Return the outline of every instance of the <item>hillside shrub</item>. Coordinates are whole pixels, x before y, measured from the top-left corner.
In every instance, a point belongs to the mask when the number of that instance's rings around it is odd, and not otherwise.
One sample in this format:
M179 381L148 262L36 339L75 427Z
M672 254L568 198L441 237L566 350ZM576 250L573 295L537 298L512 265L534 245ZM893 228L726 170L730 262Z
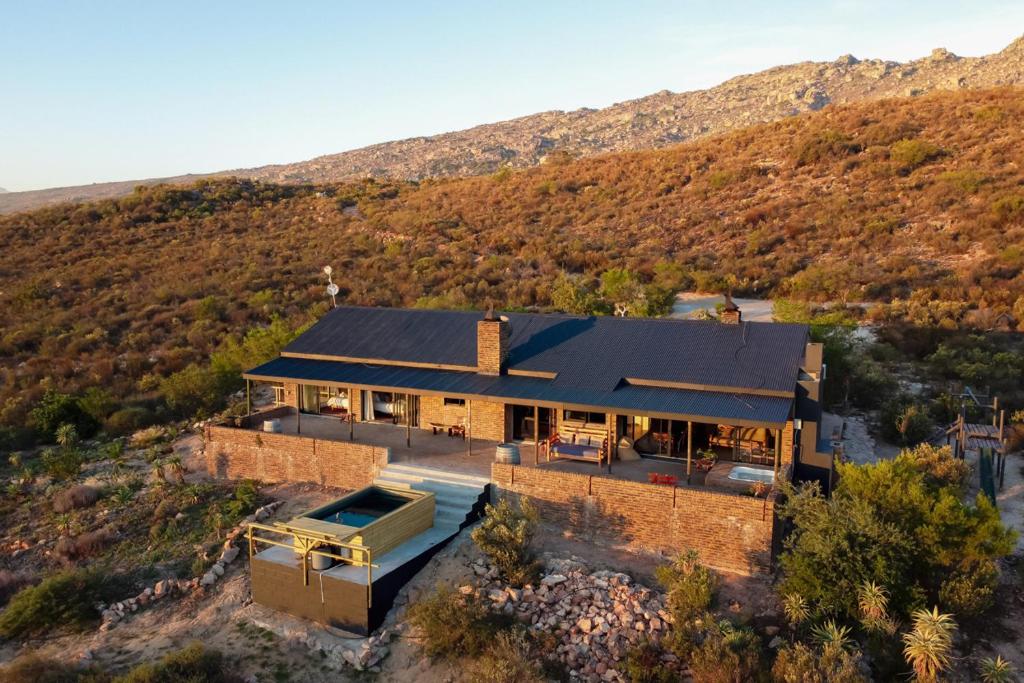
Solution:
M922 442L931 436L935 427L925 407L906 397L897 397L884 404L879 414L879 418L882 435L892 443L903 446L913 446Z
M514 507L507 498L502 498L497 505L486 504L484 521L471 532L471 539L498 569L504 579L515 587L536 581L540 573L540 564L535 558L531 545L539 523L539 513L527 497L520 497L518 507Z
M54 555L68 563L94 556L96 555L114 539L115 534L108 528L104 527L99 529L85 532L74 537L66 536L59 538L54 548Z
M45 473L59 481L64 481L72 479L78 475L85 460L84 456L81 451L74 447L59 447L57 448L49 448L42 452L41 460Z
M868 683L871 679L865 672L866 667L862 664L860 652L850 652L843 648L826 646L819 649L799 642L780 648L772 668L772 682L777 683Z
M33 577L27 573L22 571L15 571L7 569L0 569L0 607L6 604L9 598L18 591L25 586L33 583Z
M481 656L468 665L469 680L475 683L544 683L550 679L545 673L544 663L548 660L529 632L520 625L510 629L499 632Z
M67 424L73 425L81 438L89 438L96 433L99 423L83 409L78 398L71 395L49 390L42 397L30 413L31 420L41 439L49 443L55 442L57 429L61 426Z
M902 139L890 145L890 158L908 170L912 170L941 155L942 151L939 147L927 141L919 139Z
M111 414L104 422L104 431L113 436L127 436L138 430L153 424L156 418L152 412L142 407L134 406L118 410Z
M663 648L648 640L643 640L627 650L622 671L630 683L673 683L680 680L679 674L674 670L668 667L662 659L664 652Z
M107 679L97 672L83 670L53 659L45 658L33 652L28 652L17 657L5 665L0 665L0 683L106 683Z
M83 630L95 623L99 617L94 605L100 601L105 578L97 569L65 570L46 578L39 584L21 589L10 601L7 607L0 615L0 637L15 638L43 635L55 629Z
M489 649L498 633L509 628L512 623L510 618L494 614L473 594L463 595L443 586L438 586L435 592L410 606L408 612L409 622L418 630L421 637L420 647L424 654L432 658L453 660L463 657L478 657Z
M694 550L688 550L678 556L672 564L657 567L656 576L658 580L667 591L669 608L677 622L682 622L709 609L713 602L718 584L718 575L700 563L698 553Z
M704 625L704 630L701 641L696 644L690 656L689 665L694 683L746 683L766 680L767 673L762 664L762 652L759 638L753 630L735 625L728 620L716 621L709 617Z
M76 509L88 507L96 503L99 498L99 490L92 486L81 484L77 484L63 489L54 495L52 499L52 505L55 512L64 513Z
M219 651L207 648L198 642L183 649L166 655L156 662L141 664L124 675L113 678L111 683L240 683L243 679L229 666Z

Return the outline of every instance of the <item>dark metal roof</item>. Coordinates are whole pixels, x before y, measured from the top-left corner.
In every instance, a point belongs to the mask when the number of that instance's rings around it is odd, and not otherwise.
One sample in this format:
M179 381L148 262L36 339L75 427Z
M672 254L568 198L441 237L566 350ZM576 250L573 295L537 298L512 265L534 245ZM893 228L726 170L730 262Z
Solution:
M793 391L809 334L805 325L749 322L733 325L710 321L569 316L565 315L509 313L511 329L509 369L558 374L550 388L572 388L610 392L626 378L735 389ZM284 349L288 353L326 357L472 367L476 365L476 323L484 317L478 312L341 307L334 309Z
M303 382L369 387L400 391L406 390L503 399L512 402L559 404L608 409L623 413L662 414L693 418L708 417L735 424L750 423L784 425L789 415L793 398L682 389L669 389L623 384L611 390L582 387L559 386L557 380L509 375L491 376L467 372L288 357L281 357L244 373L247 378L265 380L292 380Z

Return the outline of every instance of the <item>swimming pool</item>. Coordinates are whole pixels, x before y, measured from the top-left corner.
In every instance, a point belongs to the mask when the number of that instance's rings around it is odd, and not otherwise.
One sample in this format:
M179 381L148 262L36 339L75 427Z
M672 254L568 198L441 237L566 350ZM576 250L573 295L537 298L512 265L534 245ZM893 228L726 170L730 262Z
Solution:
M410 499L378 487L369 487L330 505L308 514L307 517L356 528L362 528L391 512L395 511L410 502Z
M756 483L754 482L760 482L770 484L774 483L774 473L772 469L742 466L734 466L730 471L728 475L728 479L736 481Z

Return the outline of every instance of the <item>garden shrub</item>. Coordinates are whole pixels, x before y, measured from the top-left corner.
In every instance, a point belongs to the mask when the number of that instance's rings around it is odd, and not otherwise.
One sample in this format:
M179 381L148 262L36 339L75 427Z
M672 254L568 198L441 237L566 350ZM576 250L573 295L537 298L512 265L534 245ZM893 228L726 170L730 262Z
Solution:
M82 484L77 484L64 489L55 494L52 501L52 505L55 512L64 513L76 509L88 507L94 504L99 498L99 490L94 487Z
M711 570L699 563L699 554L692 549L680 554L672 564L659 566L656 570L656 577L668 593L668 606L677 622L682 622L710 608L714 599L718 584L718 576Z
M0 667L0 683L105 683L106 679L102 676L73 667L56 660L45 658L37 654L29 652L14 659L9 663Z
M939 147L927 141L918 139L902 139L890 145L890 158L906 169L911 170L941 155L942 151Z
M953 613L961 620L979 617L995 604L995 595L999 580L999 567L994 561L980 561L959 569L942 582L939 592L939 602L943 608Z
M531 546L539 521L539 513L527 497L520 497L518 509L511 504L507 498L502 498L496 506L487 503L485 510L485 518L471 534L473 541L498 569L504 579L515 587L536 581L540 573L540 563L535 559Z
M898 397L889 401L882 406L879 417L882 434L889 442L903 446L914 446L928 438L934 432L934 424L931 420L925 408L906 397Z
M489 649L499 632L508 628L512 622L510 618L494 614L474 595L463 595L440 585L434 593L411 605L408 611L409 622L421 633L420 648L428 657L453 660L464 656L477 657Z

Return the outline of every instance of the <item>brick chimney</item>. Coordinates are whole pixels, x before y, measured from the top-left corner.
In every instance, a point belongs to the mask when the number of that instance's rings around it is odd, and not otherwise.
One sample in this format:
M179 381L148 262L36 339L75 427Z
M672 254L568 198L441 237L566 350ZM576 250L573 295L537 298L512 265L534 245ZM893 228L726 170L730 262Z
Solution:
M497 317L491 305L484 318L477 323L477 370L479 374L500 375L504 369L509 353L510 325L506 317Z
M725 305L720 315L720 322L727 324L740 324L742 316L740 309L731 298L731 293L725 293Z

